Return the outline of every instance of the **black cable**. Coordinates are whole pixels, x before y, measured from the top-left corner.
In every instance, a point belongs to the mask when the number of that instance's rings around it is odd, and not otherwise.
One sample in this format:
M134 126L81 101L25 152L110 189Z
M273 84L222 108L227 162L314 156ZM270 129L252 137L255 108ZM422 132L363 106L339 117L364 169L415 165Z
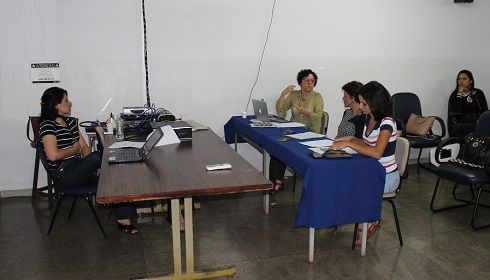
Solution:
M142 16L143 20L144 36L144 61L145 65L146 81L146 88L147 106L150 107L151 105L149 91L149 80L148 69L147 50L147 37L145 9L145 2L146 1L142 0Z
M246 111L248 110L248 106L249 106L252 94L258 80L260 74L261 66L263 58L267 44L273 20L274 15L274 11L276 2L276 0L274 0L272 9L271 13L271 17L270 22L267 33L265 42L260 59L257 75L253 85L250 92L249 97L245 110Z

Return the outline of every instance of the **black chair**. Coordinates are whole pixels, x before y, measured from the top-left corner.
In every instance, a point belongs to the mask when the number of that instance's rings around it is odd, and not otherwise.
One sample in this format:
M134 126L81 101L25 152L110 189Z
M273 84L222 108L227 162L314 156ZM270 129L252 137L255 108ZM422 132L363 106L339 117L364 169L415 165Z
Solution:
M36 144L36 149L42 163L45 169L48 174L48 180L53 186L56 191L55 195L58 199L54 213L48 230L47 235L50 235L56 218L60 207L63 200L67 197L73 197L73 201L68 215L68 219L70 219L74 209L76 202L79 197L83 198L89 206L105 239L109 239L97 215L90 199L90 197L94 197L96 194L98 185L97 183L93 183L78 187L73 187L67 188L57 182L53 178L44 149L42 142L38 141Z
M396 160L400 177L400 181L398 186L396 190L392 192L383 194L383 201L387 201L391 204L395 221L396 226L399 239L400 246L403 246L403 241L396 208L394 201L401 189L403 180L408 177L408 163L410 151L410 143L407 138L399 137L397 139L396 145L395 160ZM355 224L354 234L352 246L352 250L356 249L355 248L355 243L357 235L358 224Z
M434 134L431 129L427 136L413 135L406 132L406 124L409 118L412 113L416 115L423 116L422 113L420 100L416 94L408 92L401 92L393 95L391 99L392 103L392 115L396 121L399 132L403 138L407 138L410 142L411 148L420 148L417 160L418 165L424 169L435 174L435 170L421 164L420 159L423 149L426 148L436 147L440 143L446 132L445 124L442 118L435 116L436 120L434 123L439 123L441 134L439 135Z
M440 155L446 145L455 143L460 144L464 143L464 139L455 137L451 137L442 141L438 146L435 153L435 161L440 164L437 169L437 173L438 177L436 183L431 201L430 208L433 212L436 212L470 205L474 205L474 208L471 220L471 225L474 230L490 227L490 224L480 225L475 224L478 207L481 206L490 207L490 206L480 203L481 192L490 192L489 190L484 189L485 185L490 183L490 154L487 155L483 169L477 169L452 163L440 161ZM441 179L445 179L455 183L452 192L453 199L462 202L464 202L442 207L436 207L435 202ZM477 122L476 128L476 132L490 137L490 111L485 111L480 117ZM469 186L469 194L471 194L471 199L469 200L459 196L456 192L459 185L464 185ZM474 189L477 189L477 196L475 197ZM462 157L461 148L458 158Z
M321 125L321 129L320 133L326 135L327 133L329 121L329 115L328 113L324 111L322 117ZM293 189L292 191L294 194L296 186L296 180L297 174L298 173L294 172L293 177Z

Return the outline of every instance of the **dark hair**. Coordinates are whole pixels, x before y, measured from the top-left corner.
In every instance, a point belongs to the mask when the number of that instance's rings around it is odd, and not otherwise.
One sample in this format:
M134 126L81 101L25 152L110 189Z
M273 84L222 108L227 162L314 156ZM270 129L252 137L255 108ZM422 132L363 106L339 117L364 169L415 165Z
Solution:
M378 121L385 117L390 116L391 104L391 97L388 91L383 85L376 81L371 81L363 86L359 91L358 95L362 96L365 101L370 107L371 113L374 117L375 121Z
M356 81L352 81L347 83L342 87L343 92L344 91L358 103L360 102L358 95L359 90L361 89L363 85L361 82Z
M461 70L458 74L456 78L456 86L455 90L457 91L459 87L458 82L459 75L462 73L466 74L472 82L471 84L471 88L469 89L474 89L475 85L475 80L474 82L473 74L468 70Z
M302 69L297 75L297 79L298 85L301 85L302 80L307 77L311 74L314 76L315 81L314 86L316 86L318 79L317 75L310 69Z
M41 120L55 120L58 116L58 112L55 106L61 103L65 95L68 95L67 91L61 88L57 87L51 87L44 92L41 98Z

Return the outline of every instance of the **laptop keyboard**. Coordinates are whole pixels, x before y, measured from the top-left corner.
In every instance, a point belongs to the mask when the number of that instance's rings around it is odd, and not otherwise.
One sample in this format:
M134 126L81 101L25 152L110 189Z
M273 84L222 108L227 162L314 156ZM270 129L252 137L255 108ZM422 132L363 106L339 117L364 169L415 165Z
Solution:
M121 149L121 159L125 160L138 158L139 156L138 149Z

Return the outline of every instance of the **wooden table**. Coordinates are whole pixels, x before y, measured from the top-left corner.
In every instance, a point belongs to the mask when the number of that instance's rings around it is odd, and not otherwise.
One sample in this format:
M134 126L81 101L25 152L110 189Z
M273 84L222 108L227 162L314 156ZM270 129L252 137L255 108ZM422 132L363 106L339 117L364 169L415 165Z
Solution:
M120 202L171 199L173 255L174 259L174 274L157 279L200 279L234 275L235 267L199 272L194 271L193 229L192 208L192 197L208 195L228 194L257 191L264 191L264 211L268 214L268 192L271 188L270 181L238 154L211 130L193 132L193 140L177 144L155 147L144 162L117 164L108 164L108 148L104 152L97 196L97 202L103 204ZM184 198L186 267L186 272L182 272L179 215L180 207L178 198ZM217 163L229 163L233 166L231 170L207 171L205 165ZM107 147L116 140L114 135L106 135L105 143Z

